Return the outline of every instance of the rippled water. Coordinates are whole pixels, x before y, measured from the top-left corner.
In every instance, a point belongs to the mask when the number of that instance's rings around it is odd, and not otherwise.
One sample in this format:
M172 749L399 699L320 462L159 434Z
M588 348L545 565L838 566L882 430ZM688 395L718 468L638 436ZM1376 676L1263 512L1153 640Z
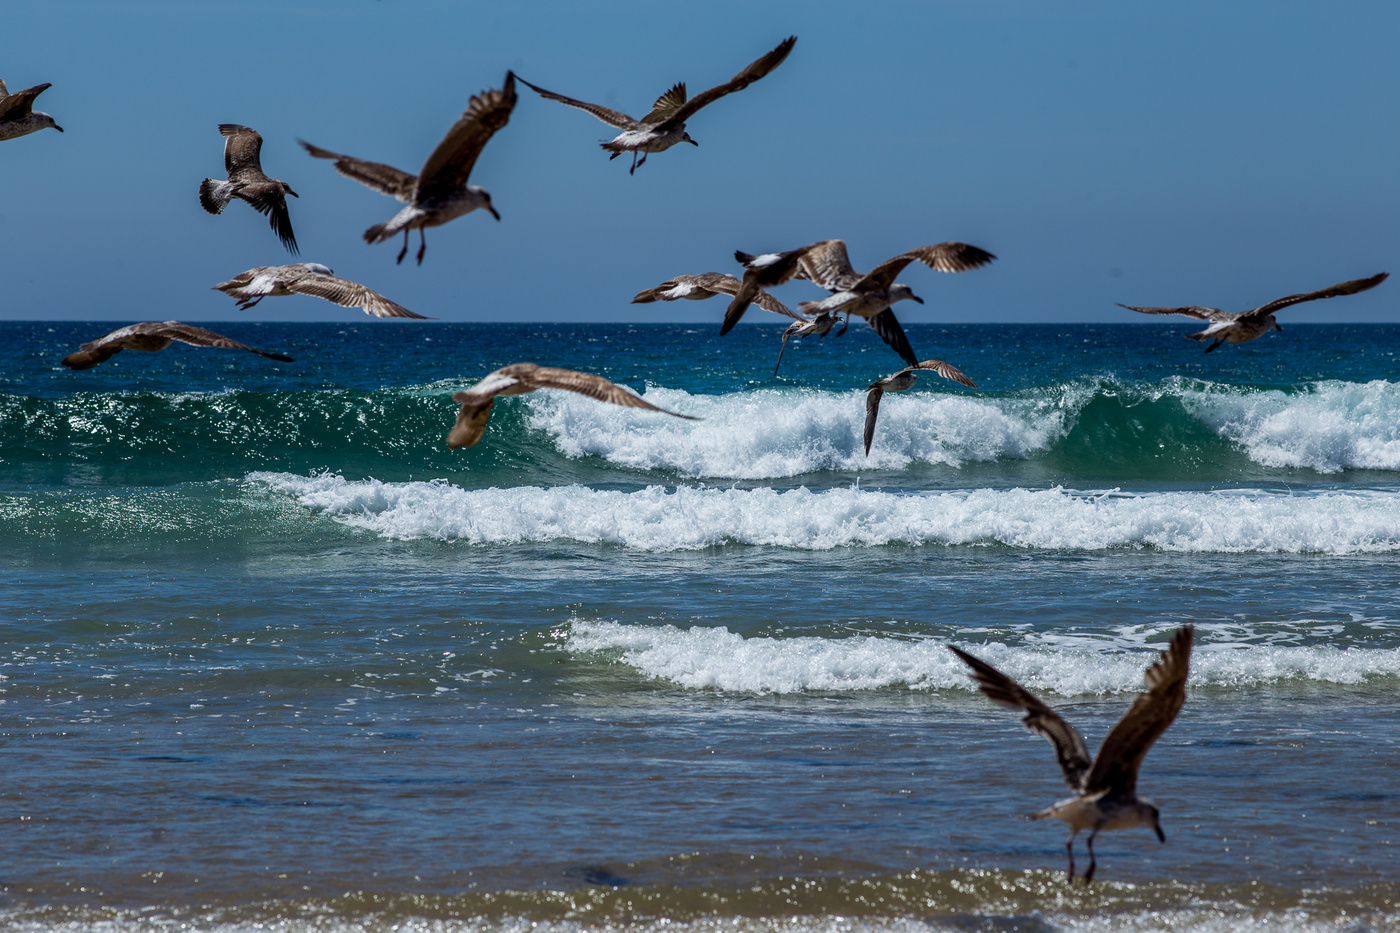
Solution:
M900 365L867 329L790 346L781 377L771 378L777 330L676 327L227 325L214 329L297 358L295 364L181 346L68 373L56 360L105 325L0 324L0 734L6 778L0 798L0 925L13 929L426 929L1052 930L1397 929L1400 868L1400 392L1393 327L1300 327L1206 357L1174 327L907 327L913 344L977 378L978 392L932 378L883 402L872 454L863 456L864 385ZM976 693L946 642L981 655L1063 710L1094 746L1125 708L1156 651L1187 621L1198 627L1187 706L1147 759L1139 790L1162 807L1166 846L1144 831L1103 835L1094 887L1064 885L1064 828L1020 819L1066 794L1048 744ZM453 390L517 359L598 371L700 421L686 422L555 392L502 400L479 447L447 452Z

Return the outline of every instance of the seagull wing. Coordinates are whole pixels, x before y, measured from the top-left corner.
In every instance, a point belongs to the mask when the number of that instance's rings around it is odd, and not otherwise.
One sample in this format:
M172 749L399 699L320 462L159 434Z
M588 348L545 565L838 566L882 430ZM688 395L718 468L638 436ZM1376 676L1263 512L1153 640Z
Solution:
M1131 306L1119 303L1119 306L1142 313L1164 315L1177 314L1210 321L1226 321L1234 319L1238 315L1218 309L1200 306L1172 307L1149 307Z
M520 381L537 388L562 389L582 394L602 401L627 407L641 408L660 412L689 420L697 420L692 417L665 410L654 405L624 388L600 376L561 368L545 367L536 367L531 370L517 374Z
M957 242L947 242L920 247L885 261L860 280L857 287L864 289L880 287L888 290L897 276L910 262L919 261L939 272L959 272L981 267L996 259L995 255L977 247Z
M1113 796L1134 792L1141 762L1152 745L1176 718L1184 702L1193 637L1193 626L1187 625L1177 632L1168 648L1144 674L1148 691L1141 694L1104 740L1084 784L1084 793L1106 791Z
M299 253L291 223L285 195L280 184L275 182L259 182L254 184L244 185L237 195L269 218L270 225L286 248L295 256Z
M1292 305L1309 301L1353 294L1370 289L1378 285L1388 277L1388 273L1381 273L1368 278L1350 281L1309 293L1289 296L1270 302L1263 306L1239 315L1240 318L1262 317L1277 310Z
M902 328L891 309L887 309L867 319L870 325L882 339L901 356L911 368L920 365L917 356L910 345Z
M462 404L455 423L447 438L447 445L449 449L465 446L474 446L479 442L489 421L495 398L494 394L478 395L468 392L457 392L452 398Z
M834 238L808 246L799 258L799 270L796 277L809 279L822 288L834 293L850 289L863 277L853 269L849 260L845 242Z
M293 292L319 297L344 307L359 307L368 314L381 318L402 318L427 319L422 315L410 311L376 292L358 283L323 273L309 272L284 282L286 287Z
M507 124L517 100L514 74L509 73L502 89L488 89L472 97L466 110L430 155L419 176L416 203L449 196L465 186L475 162L493 135Z
M646 124L658 124L672 116L686 101L687 97L686 86L684 82L679 82L657 99L651 112L642 118L640 122Z
M2 83L0 83L0 119L14 119L21 118L31 113L34 101L38 95L51 86L51 82L38 85L7 95Z
M691 279L697 285L709 291L734 296L744 287L739 279L726 274L711 272L694 276L678 277ZM802 321L807 319L803 316L798 314L787 307L768 292L754 285L751 301L765 310Z
M234 124L220 124L218 128L221 135L226 137L224 156L226 170L230 178L245 171L251 170L261 174L260 151L263 139L259 132L248 127Z
M983 693L996 704L1027 713L1022 721L1028 729L1049 739L1053 745L1067 785L1076 792L1082 792L1084 776L1091 766L1086 744L1078 731L1050 708L1014 681L987 663L951 645L950 650L972 669L974 679Z
M520 78L521 82L537 92L541 96L547 99L554 100L586 111L604 122L620 129L630 129L636 126L638 121L625 114L600 105L585 102L548 91Z
M146 334L182 342L193 346L212 347L228 349L240 349L270 358L289 362L294 361L290 357L258 349L247 345L212 331L175 321L147 322L134 326L134 333Z
M978 388L975 382L955 367L941 360L931 359L919 363L909 368L917 370L930 370L945 378L971 388Z
M694 113L723 96L742 89L765 76L777 67L786 58L796 41L797 36L790 36L771 51L753 62L741 72L724 84L707 89L684 103L657 126L668 128L684 123Z
M864 441L865 453L868 458L872 443L880 404L884 391L882 384L885 379L869 386L866 402L866 416L864 426Z
M774 286L784 284L800 274L802 256L808 251L831 241L821 241L800 248L779 253L756 255L735 251L735 257L746 269L741 285L727 309L720 335L727 334L740 320L750 304L756 300L763 286Z
M391 166L332 152L313 145L303 140L298 140L312 157L335 160L335 169L344 176L406 203L412 201L418 181L418 177Z

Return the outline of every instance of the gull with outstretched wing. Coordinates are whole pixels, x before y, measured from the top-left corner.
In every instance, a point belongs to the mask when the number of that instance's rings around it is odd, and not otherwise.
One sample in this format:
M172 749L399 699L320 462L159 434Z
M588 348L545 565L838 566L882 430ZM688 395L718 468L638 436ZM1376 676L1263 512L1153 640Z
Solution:
M678 83L658 98L650 113L638 120L618 111L548 91L521 78L522 82L544 97L585 111L621 131L614 139L601 143L602 148L612 153L610 160L628 151L634 155L629 175L646 160L648 154L660 152L682 142L699 145L686 131L686 121L702 108L726 95L740 90L765 76L782 63L793 47L797 37L791 36L725 83L708 89L688 100L685 83Z
M293 362L288 356L257 349L212 331L175 321L160 322L143 322L125 326L95 340L82 344L79 350L63 358L62 364L72 369L86 369L105 361L123 350L156 351L164 350L176 341L199 347L208 347L243 350L280 361Z
M240 311L256 306L264 297L303 294L321 298L344 307L359 307L366 313L379 318L400 318L427 319L421 315L402 307L384 296L358 283L337 277L330 268L320 263L297 263L273 267L255 267L213 287L237 299Z
M1077 730L1027 690L989 664L953 646L947 646L973 670L973 677L981 691L996 704L1027 713L1022 721L1028 729L1051 740L1067 784L1075 795L1029 817L1036 820L1057 819L1067 822L1071 831L1066 847L1069 859L1068 876L1072 882L1075 871L1073 843L1080 831L1088 831L1089 867L1084 876L1087 885L1097 869L1092 843L1099 831L1148 827L1165 843L1157 807L1136 795L1137 776L1147 751L1174 721L1184 703L1194 629L1189 624L1176 632L1167 648L1144 675L1147 691L1141 694L1105 738L1097 754L1091 761L1085 741Z
M941 376L970 388L977 388L976 383L957 368L941 360L931 359L906 368L892 375L876 381L868 386L866 404L866 418L864 428L864 439L865 453L868 458L871 448L881 400L885 391L904 391L916 384L917 372L923 370L932 371Z
M264 173L260 163L260 154L263 138L255 129L235 124L219 124L219 131L226 139L224 153L227 181L205 178L199 188L200 204L210 214L221 214L232 198L243 200L269 218L270 225L288 251L294 255L299 253L292 228L285 195L298 196L287 183L271 178Z

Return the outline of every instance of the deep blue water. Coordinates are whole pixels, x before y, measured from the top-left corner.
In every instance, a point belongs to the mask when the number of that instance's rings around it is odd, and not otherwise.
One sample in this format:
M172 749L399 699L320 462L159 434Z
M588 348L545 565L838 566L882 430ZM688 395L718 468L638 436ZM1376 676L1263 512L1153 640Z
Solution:
M57 360L110 324L0 324L0 730L6 781L0 797L0 920L12 928L272 928L702 926L843 930L835 916L880 928L1041 929L1396 928L1400 870L1400 456L1400 326L1303 326L1206 355L1174 325L907 326L917 351L952 362L980 384L975 392L926 374L910 392L885 395L870 456L862 448L866 385L903 365L867 328L791 344L774 379L779 328L674 325L226 324L208 327L297 361L179 346L70 373ZM1065 886L1063 828L1020 818L1065 795L1049 746L978 694L945 642L980 654L1066 713L1094 746L1130 701L1156 651L1186 622L1198 627L1190 694L1180 718L1148 755L1138 790L1161 806L1167 845L1143 830L1101 836L1094 887ZM696 422L550 392L500 400L480 446L447 451L456 391L517 360L597 372Z

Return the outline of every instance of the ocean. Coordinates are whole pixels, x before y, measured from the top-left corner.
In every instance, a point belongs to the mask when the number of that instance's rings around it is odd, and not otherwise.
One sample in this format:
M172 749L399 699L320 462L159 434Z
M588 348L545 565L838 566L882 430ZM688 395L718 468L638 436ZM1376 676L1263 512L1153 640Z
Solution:
M1204 355L1184 324L906 326L916 350L954 363L981 385L971 391L927 373L911 391L885 395L870 456L862 450L866 384L903 366L867 327L791 343L774 378L780 325L746 326L723 338L707 325L276 324L230 321L206 326L297 362L178 345L70 373L58 359L115 323L0 323L0 929L26 931L808 931L1400 930L1400 326L1304 325ZM1065 826L1023 819L1067 794L1049 744L979 694L947 643L984 657L1061 711L1095 747L1142 686L1143 671L1185 623L1197 627L1187 704L1146 759L1137 791L1161 807L1165 845L1145 829L1100 835L1094 884L1065 883ZM599 373L696 422L552 391L501 400L478 447L447 451L457 392L499 366L523 360Z

